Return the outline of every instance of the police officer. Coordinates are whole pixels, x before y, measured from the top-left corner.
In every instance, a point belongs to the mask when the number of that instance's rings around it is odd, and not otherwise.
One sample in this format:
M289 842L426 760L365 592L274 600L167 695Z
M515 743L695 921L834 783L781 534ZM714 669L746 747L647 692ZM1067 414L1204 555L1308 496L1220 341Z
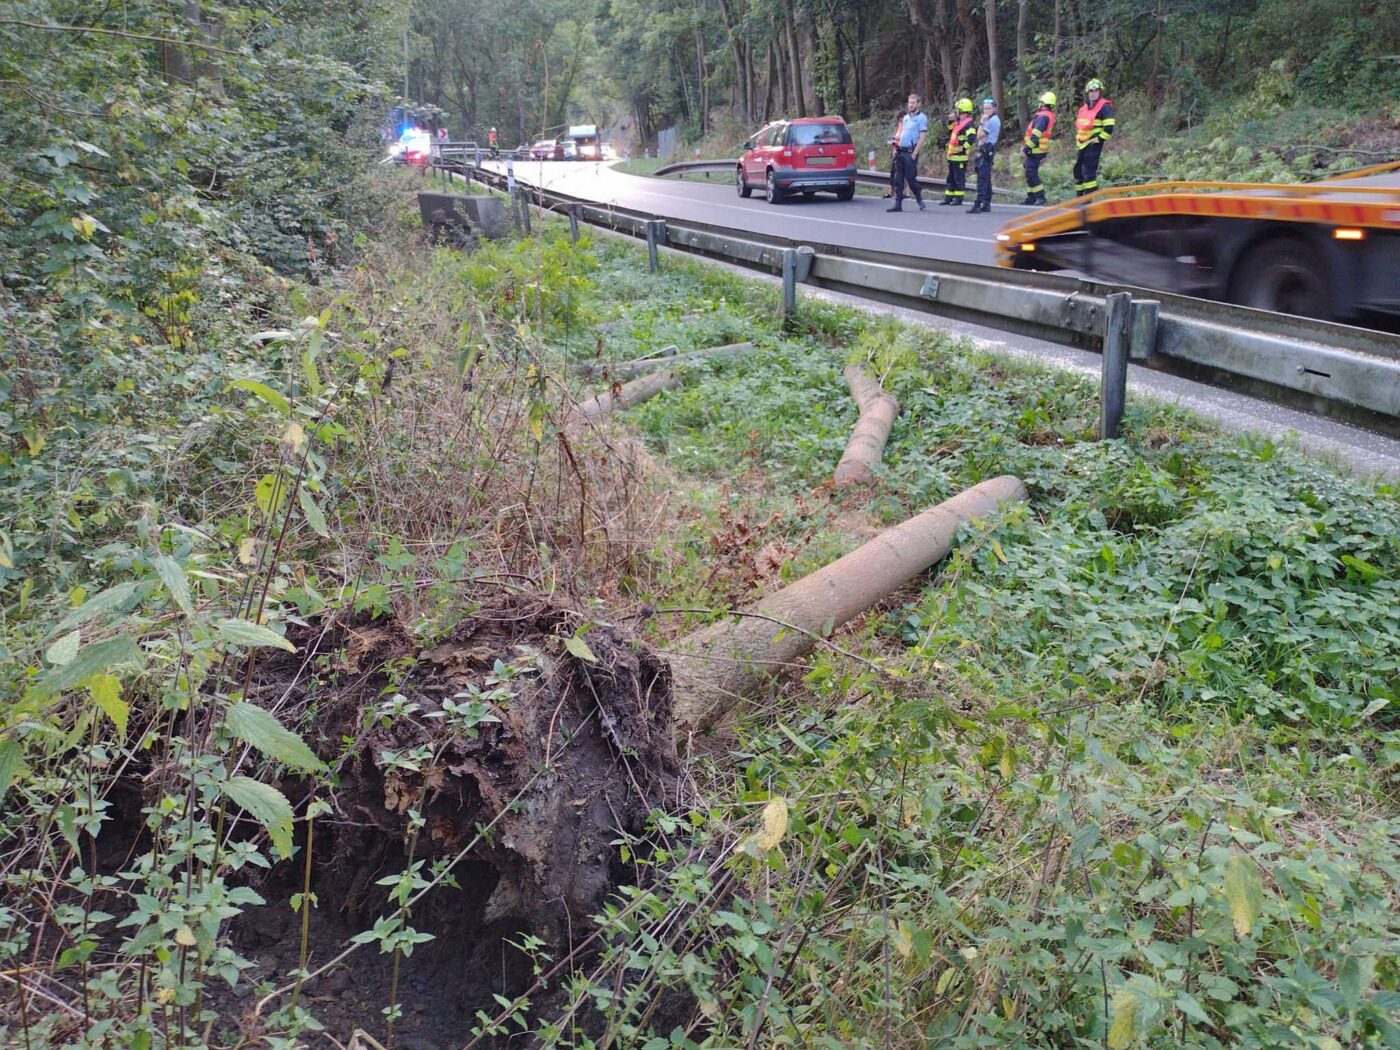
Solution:
M1112 102L1103 96L1103 83L1095 77L1086 84L1086 101L1078 110L1075 125L1076 146L1078 151L1073 174L1077 196L1084 196L1098 189L1097 173L1103 145L1114 132L1116 124Z
M906 186L921 211L926 208L918 182L917 173L917 158L927 136L928 122L926 115L920 109L920 96L912 93L907 100L907 112L901 116L895 136L889 141L895 150L892 166L893 184L895 199L888 212L901 212Z
M991 208L992 178L996 146L1000 135L1001 123L996 111L996 104L994 98L985 98L982 104L982 119L976 133L977 152L976 157L977 195L973 206L968 209L969 213L989 212Z
M972 143L976 136L972 101L968 98L962 98L957 101L954 111L949 116L946 155L948 163L945 197L939 206L960 205L965 195L966 167Z
M1050 147L1056 117L1055 110L1057 98L1054 92L1047 91L1039 97L1040 107L1028 123L1023 140L1023 167L1027 188L1027 196L1021 203L1025 205L1043 205L1047 203L1043 185L1040 180L1039 169Z

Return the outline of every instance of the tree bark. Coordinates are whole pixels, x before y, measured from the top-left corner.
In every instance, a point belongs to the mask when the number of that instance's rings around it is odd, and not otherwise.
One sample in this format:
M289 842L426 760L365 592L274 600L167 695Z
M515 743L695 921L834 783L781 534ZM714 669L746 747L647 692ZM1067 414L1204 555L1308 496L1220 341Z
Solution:
M898 400L883 391L879 384L859 364L846 366L844 373L851 395L859 408L859 416L847 446L834 472L834 481L837 486L864 483L881 463L885 446L900 408Z
M1029 49L1029 0L1019 0L1018 7L1016 46L1017 100L1017 118L1020 128L1024 130L1029 124L1029 86L1027 82L1026 59Z
M785 32L789 55L789 70L796 113L798 117L807 117L803 87L803 75L800 52L794 19L792 0L785 0Z
M987 39L992 96L995 100L998 113L1005 113L1003 81L1000 63L1000 51L998 37L996 0L984 0L985 23Z
M741 354L753 349L754 344L748 341L706 348L685 353L665 352L655 356L645 357L617 363L590 363L580 370L584 375L596 377L606 373L616 379L628 379L657 367L665 366L669 368L701 361Z
M673 369L667 369L619 386L573 406L567 414L564 429L576 428L590 421L595 422L615 413L630 408L680 384L683 378L682 373Z
M976 46L977 28L971 12L970 0L955 0L955 11L958 24L961 31L961 51L955 93L970 91L973 81L977 52Z
M738 619L715 624L681 640L671 658L675 720L679 736L706 731L721 721L744 700L755 695L771 675L785 671L813 649L820 638L862 613L946 556L961 525L992 517L1001 503L1025 499L1024 484L1013 476L1003 476L983 482L887 530L849 554L749 607Z

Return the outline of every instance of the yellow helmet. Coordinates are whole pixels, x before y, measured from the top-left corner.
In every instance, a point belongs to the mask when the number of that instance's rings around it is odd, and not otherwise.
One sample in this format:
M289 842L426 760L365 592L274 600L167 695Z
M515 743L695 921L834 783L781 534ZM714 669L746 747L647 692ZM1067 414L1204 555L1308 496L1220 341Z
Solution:
M1086 92L1096 90L1102 93L1104 90L1104 86L1101 80L1094 78L1089 81L1085 87Z
M958 100L956 104L957 111L968 113L973 112L973 104L970 98L965 97Z
M1053 91L1047 91L1040 96L1039 101L1042 105L1053 107L1057 104L1057 97Z

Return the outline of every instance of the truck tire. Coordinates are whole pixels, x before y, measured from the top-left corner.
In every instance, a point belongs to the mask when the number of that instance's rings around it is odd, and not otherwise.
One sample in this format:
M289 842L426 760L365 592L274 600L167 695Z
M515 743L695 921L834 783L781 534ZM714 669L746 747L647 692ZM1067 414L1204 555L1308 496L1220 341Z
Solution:
M1334 319L1335 307L1331 281L1317 252L1301 239L1289 237L1270 240L1249 250L1237 265L1231 284L1231 300L1240 305L1282 313L1328 320Z

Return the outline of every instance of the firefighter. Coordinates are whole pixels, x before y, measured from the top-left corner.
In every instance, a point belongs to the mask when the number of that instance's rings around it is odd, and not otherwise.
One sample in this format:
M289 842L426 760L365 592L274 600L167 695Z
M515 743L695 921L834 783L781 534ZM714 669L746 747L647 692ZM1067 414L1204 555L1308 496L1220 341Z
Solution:
M1116 124L1112 102L1103 96L1104 84L1097 78L1090 80L1086 86L1086 101L1078 110L1075 125L1077 156L1073 174L1077 196L1084 196L1098 189L1097 173L1103 145L1114 132Z
M950 116L948 127L949 133L946 150L948 169L945 197L940 206L960 205L965 195L966 167L972 144L977 134L973 115L973 104L970 98L962 98L957 101L955 110Z
M487 135L488 143L488 147L493 158L497 157L498 151L498 135L496 127L490 127Z
M1049 150L1056 118L1055 110L1057 98L1054 92L1047 91L1040 96L1040 107L1033 116L1026 129L1023 142L1023 166L1027 188L1027 196L1021 203L1025 205L1043 205L1048 202L1039 175L1040 166Z

